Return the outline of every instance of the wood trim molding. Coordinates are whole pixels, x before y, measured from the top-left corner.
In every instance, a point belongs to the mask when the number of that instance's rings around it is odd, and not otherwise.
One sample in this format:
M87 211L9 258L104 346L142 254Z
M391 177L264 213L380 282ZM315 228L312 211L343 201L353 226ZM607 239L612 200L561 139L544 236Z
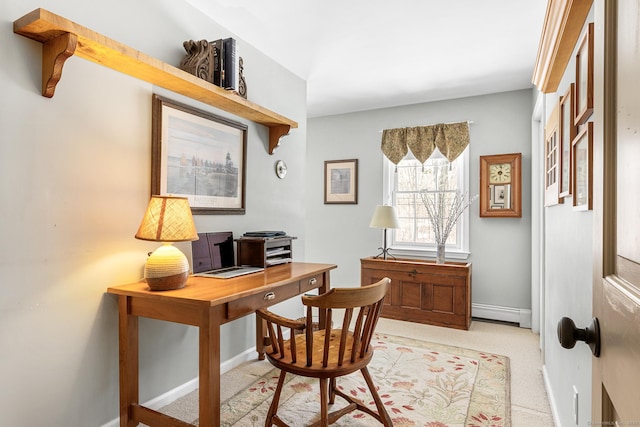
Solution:
M543 93L551 93L556 91L563 74L570 59L583 26L594 0L549 0L532 79L532 83Z

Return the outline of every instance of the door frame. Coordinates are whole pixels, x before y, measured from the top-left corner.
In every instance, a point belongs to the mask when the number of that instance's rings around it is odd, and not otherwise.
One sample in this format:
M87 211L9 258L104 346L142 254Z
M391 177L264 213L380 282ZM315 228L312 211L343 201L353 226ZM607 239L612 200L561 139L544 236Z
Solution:
M532 268L531 275L531 310L532 314L531 325L532 332L540 334L539 347L542 351L542 361L544 365L545 315L545 225L544 192L542 180L544 140L545 106L545 95L538 91L532 115L532 124L531 177L531 204L532 208L531 229Z
M594 102L593 179L594 252L592 298L592 312L594 317L601 317L603 301L602 295L603 279L615 272L616 222L615 202L616 198L616 148L614 143L608 143L616 140L616 82L617 61L616 56L617 0L595 0L594 5L595 28L594 53L594 65L603 64L594 68ZM603 412L603 402L601 366L601 360L594 357L592 365L592 422L598 422L612 417Z

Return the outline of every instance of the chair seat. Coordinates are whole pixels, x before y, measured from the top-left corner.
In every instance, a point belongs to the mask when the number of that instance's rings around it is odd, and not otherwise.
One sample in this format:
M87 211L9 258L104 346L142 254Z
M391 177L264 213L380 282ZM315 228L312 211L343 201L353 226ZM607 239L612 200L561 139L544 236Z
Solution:
M271 349L267 347L266 356L275 367L299 375L316 378L333 378L346 375L359 370L368 364L374 353L370 346L362 357L357 358L352 362L351 357L354 336L351 331L347 331L345 353L340 364L339 351L342 334L342 329L331 329L328 361L326 367L322 365L326 330L320 330L313 333L312 365L307 366L306 341L306 334L295 335L296 359L295 363L289 351L285 352L284 357L279 353L272 353ZM284 341L285 348L290 348L290 342Z

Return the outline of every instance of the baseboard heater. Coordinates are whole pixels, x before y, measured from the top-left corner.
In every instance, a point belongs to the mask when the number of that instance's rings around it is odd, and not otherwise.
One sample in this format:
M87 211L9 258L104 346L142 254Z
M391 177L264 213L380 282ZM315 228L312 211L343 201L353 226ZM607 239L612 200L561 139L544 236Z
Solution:
M493 320L514 323L518 324L521 328L531 328L531 310L527 309L507 307L506 307L472 303L472 317L482 319Z

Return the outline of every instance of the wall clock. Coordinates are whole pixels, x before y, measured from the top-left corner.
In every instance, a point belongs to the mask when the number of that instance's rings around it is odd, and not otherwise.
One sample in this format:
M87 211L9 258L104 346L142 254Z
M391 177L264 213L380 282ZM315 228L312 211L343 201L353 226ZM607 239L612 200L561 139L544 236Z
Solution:
M286 163L282 160L278 160L276 163L275 167L275 171L278 178L283 179L286 175L287 171L287 167Z
M490 184L496 184L509 183L511 179L511 163L506 163L500 164L496 164L498 163L489 165L489 180Z
M521 217L521 153L508 154L480 156L480 217Z

